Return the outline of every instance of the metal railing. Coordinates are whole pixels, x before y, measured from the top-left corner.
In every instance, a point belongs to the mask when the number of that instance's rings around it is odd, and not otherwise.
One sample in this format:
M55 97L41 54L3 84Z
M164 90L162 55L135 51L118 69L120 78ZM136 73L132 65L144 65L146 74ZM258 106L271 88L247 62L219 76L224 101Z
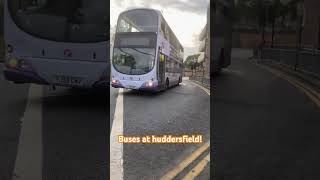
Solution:
M210 77L207 77L203 69L198 69L196 70L190 70L186 73L187 72L184 72L184 76L188 75L189 79L196 82L201 85L209 89L210 89Z
M261 60L267 60L265 59L286 65L290 67L296 71L297 70L313 75L314 75L320 78L320 50L313 47L314 46L302 45L300 49L293 45L289 45L281 44L283 45L275 44L272 49L269 44L265 44L265 45L255 49L254 52L254 56L260 59Z

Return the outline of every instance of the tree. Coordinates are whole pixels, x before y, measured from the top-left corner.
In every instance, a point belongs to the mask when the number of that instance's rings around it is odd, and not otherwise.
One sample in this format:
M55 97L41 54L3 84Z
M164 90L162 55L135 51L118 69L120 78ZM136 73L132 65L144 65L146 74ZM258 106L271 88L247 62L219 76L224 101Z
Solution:
M200 54L196 54L188 56L184 62L184 67L188 68L193 69L199 66L198 62L197 64L198 57L199 59Z

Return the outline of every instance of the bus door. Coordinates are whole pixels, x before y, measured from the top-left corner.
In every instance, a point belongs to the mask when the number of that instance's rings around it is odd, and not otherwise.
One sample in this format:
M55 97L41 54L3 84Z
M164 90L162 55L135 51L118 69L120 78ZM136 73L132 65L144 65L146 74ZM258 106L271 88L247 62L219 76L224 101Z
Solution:
M165 66L166 56L160 52L158 58L159 58L158 63L158 79L159 85L161 88L165 87Z

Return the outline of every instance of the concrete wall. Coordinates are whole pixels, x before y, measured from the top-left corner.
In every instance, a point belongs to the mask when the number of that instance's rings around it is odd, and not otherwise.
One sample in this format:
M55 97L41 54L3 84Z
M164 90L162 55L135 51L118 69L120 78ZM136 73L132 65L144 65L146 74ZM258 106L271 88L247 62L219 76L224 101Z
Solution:
M255 48L259 46L259 45L262 41L262 36L260 33L250 32L233 32L233 47L236 48ZM274 43L277 44L282 44L295 45L297 41L296 40L296 33L294 32L290 32L292 33L275 33L274 38ZM265 34L265 39L267 43L271 43L272 38L272 34L268 32L268 33Z

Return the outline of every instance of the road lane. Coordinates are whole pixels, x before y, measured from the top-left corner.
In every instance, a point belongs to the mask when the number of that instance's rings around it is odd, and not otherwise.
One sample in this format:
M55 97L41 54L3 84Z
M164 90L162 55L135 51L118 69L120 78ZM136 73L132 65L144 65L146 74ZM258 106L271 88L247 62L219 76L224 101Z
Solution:
M59 88L55 91L51 91L45 88L43 103L43 146L44 151L43 164L43 179L49 180L64 179L107 179L109 165L108 161L109 153L109 147L107 143L109 139L108 128L109 113L107 108L109 103L106 92L84 91L80 91L63 88Z
M138 92L125 90L124 95L124 123L123 127L124 135L138 136L149 135L181 135L202 134L205 141L209 140L210 128L210 99L208 94L195 85L188 81L184 81L183 85L178 86L161 93L155 94ZM194 151L199 146L192 144L124 144L123 149L123 157L124 179L158 179L166 172L174 167Z
M39 86L43 93L37 92L33 95L40 96L38 100L35 98L30 98L29 104L27 109L27 103L30 84L14 84L5 80L2 73L0 79L1 100L0 105L0 179L12 179L16 162L16 173L14 177L22 178L26 173L37 172L37 174L43 174L43 179L107 179L109 165L108 161L109 157L108 135L109 125L109 109L108 105L109 101L109 95L104 91L79 91L58 87L56 91L51 90L46 86ZM34 160L33 164L38 164L36 166L24 163L31 159ZM36 153L35 155L40 156L39 163L31 153ZM23 132L20 135L21 128L26 128ZM31 148L42 151L38 152L29 149ZM2 72L3 67L0 63L0 71ZM20 144L20 150L18 153L18 144ZM33 168L37 171L28 171ZM40 139L41 143L37 140L34 139ZM37 123L33 122L37 119ZM42 109L34 107L41 107Z
M0 179L11 179L16 157L20 131L21 125L21 120L23 116L25 109L27 101L28 91L29 85L16 85L12 83L5 80L2 73L3 68L3 64L0 63L0 99L0 152Z
M32 84L29 89L28 102L22 119L21 120L22 123L21 126L18 150L16 158L14 172L13 171L14 176L13 180L19 179L20 180L38 179L42 179L42 117L42 86Z
M213 143L215 159L213 163L214 168L213 172L217 179L228 179L237 178L249 180L267 178L271 179L314 178L318 179L320 176L317 165L320 160L318 153L320 149L320 145L319 141L320 135L319 131L320 123L320 111L310 99L303 93L288 82L257 66L252 63L247 59L241 59L233 58L232 64L230 68L219 76L213 80L215 93L214 95L213 114L214 124L213 122L214 139Z

